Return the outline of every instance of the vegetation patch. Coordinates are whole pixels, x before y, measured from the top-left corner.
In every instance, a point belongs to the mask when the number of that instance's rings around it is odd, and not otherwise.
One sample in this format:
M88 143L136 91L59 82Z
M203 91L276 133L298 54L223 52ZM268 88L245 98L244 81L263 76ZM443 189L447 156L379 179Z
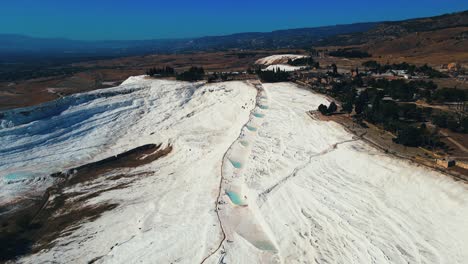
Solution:
M198 81L203 79L205 74L203 67L191 67L190 69L177 75L177 80L186 81Z
M434 69L426 64L418 68L416 65L409 64L405 62L396 64L388 64L382 65L375 61L371 60L372 61L366 61L361 65L367 68L374 73L383 73L394 70L395 71L405 71L407 74L412 75L419 74L427 76L430 78L445 78L449 76Z
M257 74L261 81L264 82L270 83L279 82L285 82L289 80L290 76L291 75L287 72L278 68L277 69L271 70L257 70Z
M175 69L169 66L165 66L167 67L159 68L151 68L146 71L146 74L153 77L156 76L167 77L171 76L175 76Z
M367 58L372 57L372 55L366 52L353 49L338 49L337 51L333 51L329 52L329 55L335 57L356 58Z

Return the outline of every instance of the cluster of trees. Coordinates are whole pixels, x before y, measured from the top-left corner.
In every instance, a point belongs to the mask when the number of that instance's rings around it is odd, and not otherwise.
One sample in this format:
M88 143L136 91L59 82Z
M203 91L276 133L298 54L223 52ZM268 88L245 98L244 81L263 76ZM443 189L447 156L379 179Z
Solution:
M422 122L430 113L430 108L418 108L414 103L398 103L392 100L385 100L385 91L374 88L368 88L363 90L358 96L355 88L351 88L348 92L340 96L343 102L344 111L351 112L354 106L355 113L362 116L371 123L384 124L390 120L394 121L401 120L412 122ZM396 130L389 125L389 130Z
M389 81L385 79L380 79L378 80L372 79L367 83L370 87L383 89L384 93L389 96L396 100L405 101L413 101L415 98L417 93L422 97L430 97L430 93L433 89L437 88L437 85L435 88L431 85L426 85L421 83L411 82L407 82L404 80L395 80ZM421 94L418 93L421 92Z
M424 121L424 114L422 109L413 104L398 104L394 101L380 100L378 98L374 98L372 104L364 105L363 110L361 115L368 121L374 124L379 124L383 126L387 130L393 132L397 132L400 128L403 122L404 123L420 122Z
M215 82L218 80L225 81L232 80L232 76L234 75L227 73L218 73L216 72L209 76L208 77L207 81L210 83Z
M190 69L181 73L176 76L177 80L188 81L196 81L204 79L205 73L203 67L191 67Z
M396 134L395 142L401 144L408 146L415 146L438 147L442 146L436 131L431 131L423 126L423 129L413 124L423 123L430 118L432 113L430 108L420 108L412 103L399 103L395 101L386 99L387 92L390 92L392 88L402 86L400 82L393 84L387 83L383 88L367 88L358 93L356 87L360 87L359 82L363 81L358 78L352 81L334 84L331 90L331 95L342 101L342 111L350 113L355 110L357 120L365 120L370 123L381 126L386 130ZM422 84L428 87L433 87L433 84ZM407 88L400 88L403 90ZM404 95L408 97L412 96Z
M448 102L463 102L468 99L468 91L460 89L438 88L434 81L415 80L417 81L374 79L363 80L359 74L354 79L332 84L332 88L326 92L342 102L342 111L350 113L355 112L355 118L359 121L365 120L395 134L394 142L407 146L415 147L422 146L432 148L445 147L440 138L437 128L447 128L455 132L468 133L468 117L461 113L446 113L442 112L432 113L438 111L431 108L422 108L413 103L417 99L423 99L427 101ZM405 63L382 66L374 61L368 61L362 65L377 72L389 70L406 70L410 72L419 72L434 76L433 69L427 66L418 67ZM321 105L318 110L324 114L329 114L329 107ZM425 123L430 121L436 126L433 128L428 128ZM334 72L328 74L338 74L334 67Z
M305 58L300 58L292 60L293 59L289 59L288 62L288 64L294 66L309 66L313 68L318 68L320 67L319 62L313 61L315 60L311 57L303 57Z
M362 66L363 66L367 68L372 71L377 72L381 72L381 70L382 66L376 61L374 60L370 60L363 63L362 62Z
M432 117L432 123L442 128L447 128L454 132L463 133L468 133L468 116L454 115L450 115L446 113L440 113L438 114L434 114Z
M467 100L468 100L468 90L459 89L455 88L440 88L442 89L437 89L433 94L431 99L434 101L439 102L463 102Z
M349 49L338 49L337 51L333 51L329 52L329 55L332 56L336 57L355 58L367 58L372 57L372 55L366 52L360 51L361 50Z
M273 70L263 70L259 69L257 70L257 74L261 81L264 82L283 82L288 81L290 77L289 73L279 68L277 68Z
M402 101L411 101L415 100L415 97L416 87L407 83L403 80L396 80L389 82L389 86L384 88L384 92L389 95L392 99Z
M259 67L254 68L250 67L248 67L246 71L248 75L249 74L254 74L261 70L261 68Z
M364 90L358 95L355 88L348 84L335 85L340 88L341 93L333 94L343 102L342 107L345 112L351 113L353 109L358 116L373 124L382 125L384 129L395 133L402 130L410 123L420 123L429 120L435 125L442 128L447 128L455 132L464 133L468 133L468 117L463 115L440 113L433 113L431 108L418 108L414 103L403 103L384 99L386 94L384 89L368 88ZM426 81L425 85L433 88L435 84ZM424 142L428 142L426 139Z
M374 92L372 96L367 92L365 96L361 94L356 102L356 112L360 112L359 117L364 119L369 122L377 125L381 125L386 130L394 133L398 136L393 140L397 143L407 146L416 147L421 146L433 148L443 146L436 130L429 131L426 127L424 122L431 112L430 108L419 108L414 104L399 104L394 101L382 100L382 93ZM418 123L423 123L420 127L415 126ZM368 97L367 101L363 98Z
M347 109L347 107L346 107L349 103L353 104L355 100L355 98L357 94L355 87L351 83L347 82L343 82L339 83L334 83L331 90L329 90L329 94L334 97L341 101L343 104L341 105ZM343 109L346 111L348 110Z
M422 80L408 82L404 80L393 80L389 81L384 79L371 79L366 82L368 87L364 92L364 94L368 93L379 93L381 98L388 96L395 100L402 102L408 102L415 101L415 99L424 98L428 101L431 101L437 95L437 85L431 81L427 82ZM360 76L358 76L352 80L339 83L334 83L330 92L331 95L341 100L345 105L348 103L354 103L353 98L356 97L356 88L364 86L364 82Z
M409 64L405 62L396 64L388 64L382 65L377 62L372 60L362 63L363 66L367 68L371 71L377 73L382 73L386 72L390 70L405 70L408 74L413 75L417 73L428 76L430 78L445 78L449 76L436 70L426 64L418 68L416 65Z
M342 76L338 73L338 69L337 65L333 63L333 64L329 66L329 72L328 70L327 75L334 77L337 77Z
M414 74L418 68L414 65L412 65L405 62L397 64L388 64L382 65L378 63L378 62L374 60L370 60L363 63L361 65L367 68L371 71L377 73L383 73L389 70L404 70L408 72L410 74Z
M407 125L401 126L397 133L397 137L393 139L394 142L400 144L407 146L414 147L424 146L429 148L442 147L445 145L440 140L440 138L436 130L428 130L426 126L423 122L419 127L411 125Z
M318 107L318 111L322 114L325 115L329 115L336 112L338 108L335 102L331 102L329 106L327 107L326 105L322 104L321 103Z
M427 81L419 80L415 81L395 80L377 79L379 80L370 79L367 84L371 87L383 89L384 93L393 98L391 99L402 101L413 101L417 99L424 99L428 102L432 102L434 101L439 103L448 102L463 102L468 100L468 90L453 88L440 88L432 81Z
M430 78L446 78L449 76L444 73L438 71L434 69L426 64L420 67L416 70L427 76Z
M164 76L162 77L170 76L174 76L175 74L175 69L169 66L165 66L167 67L159 68L151 68L146 71L146 74L150 76Z

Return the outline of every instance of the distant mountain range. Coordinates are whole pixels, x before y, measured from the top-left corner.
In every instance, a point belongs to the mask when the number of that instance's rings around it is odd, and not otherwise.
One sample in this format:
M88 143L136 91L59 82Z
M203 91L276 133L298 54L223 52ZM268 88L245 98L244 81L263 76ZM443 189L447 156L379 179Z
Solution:
M87 41L73 40L61 38L38 38L20 35L6 34L0 34L0 62L11 60L26 60L30 57L38 58L51 56L57 58L92 57L120 56L164 52L174 52L181 48L183 44L191 41L182 39L172 40L167 39L161 40L147 40L125 41Z
M370 30L379 24L377 23L358 23L360 24L341 25L322 27L285 30L281 30L265 33L255 32L234 34L223 36L214 36L189 39L132 40L120 41L83 41L55 38L57 39L40 38L36 38L20 35L0 35L0 54L3 54L16 57L24 55L56 55L72 57L73 56L108 56L129 55L161 52L165 53L198 51L232 49L232 48L245 49L282 48L300 47L314 43L324 38L341 34L347 34L360 32Z
M340 45L352 45L397 38L411 33L458 27L468 26L468 11L427 18L413 19L395 22L378 22L295 29L273 31L264 33L260 32L242 33L223 36L214 36L189 39L172 39L121 41L81 41L65 39L34 38L20 35L0 34L0 62L13 61L35 57L47 56L72 58L85 56L90 57L138 55L153 53L167 53L235 49L262 49L301 48L315 46Z
M393 22L385 22L377 23L377 25L371 29L353 33L354 34L338 34L318 42L316 44L324 46L331 45L338 45L336 46L363 44L375 41L389 40L403 37L410 34L433 31L452 28L468 27L468 11L461 12L448 14L433 17L419 18Z

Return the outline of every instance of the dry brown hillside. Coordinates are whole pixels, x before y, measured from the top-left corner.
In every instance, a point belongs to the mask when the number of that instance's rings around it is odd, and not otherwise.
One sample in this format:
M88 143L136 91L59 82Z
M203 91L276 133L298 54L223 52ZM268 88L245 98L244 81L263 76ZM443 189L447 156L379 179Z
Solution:
M437 66L454 62L465 64L465 69L468 65L468 11L455 13L432 17L412 19L403 21L387 22L383 22L368 31L334 36L324 39L318 46L324 49L353 48L365 51L373 55L373 59L383 63L390 62L401 62L405 61L409 63L420 64L426 63Z
M457 62L468 66L468 27L456 27L431 31L410 33L401 37L387 40L375 41L365 44L360 48L374 55L375 59L384 62L402 62L404 61L418 64L427 63L435 65Z

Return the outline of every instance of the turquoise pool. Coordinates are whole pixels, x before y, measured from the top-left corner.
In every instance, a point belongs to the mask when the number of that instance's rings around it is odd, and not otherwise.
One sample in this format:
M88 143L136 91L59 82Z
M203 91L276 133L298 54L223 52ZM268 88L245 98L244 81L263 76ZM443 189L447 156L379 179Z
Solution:
M254 246L261 250L270 251L276 252L276 250L275 246L270 243L271 242L265 241L256 241L252 244L254 244Z
M233 203L240 206L244 206L245 205L242 200L237 193L230 191L226 191L226 193L230 199Z
M249 144L247 141L243 140L241 140L240 143L241 145L247 147Z
M240 162L234 161L230 159L229 160L234 167L237 168L241 168L242 166L242 164Z
M246 128L251 131L257 131L257 128L247 125L246 124Z
M8 181L16 181L23 180L29 178L31 178L35 175L31 172L23 171L19 171L17 172L13 172L8 174L4 176L4 179Z
M258 118L262 118L266 115L259 113L254 113L253 115Z
M266 105L259 105L259 108L264 109L268 109L268 106Z

